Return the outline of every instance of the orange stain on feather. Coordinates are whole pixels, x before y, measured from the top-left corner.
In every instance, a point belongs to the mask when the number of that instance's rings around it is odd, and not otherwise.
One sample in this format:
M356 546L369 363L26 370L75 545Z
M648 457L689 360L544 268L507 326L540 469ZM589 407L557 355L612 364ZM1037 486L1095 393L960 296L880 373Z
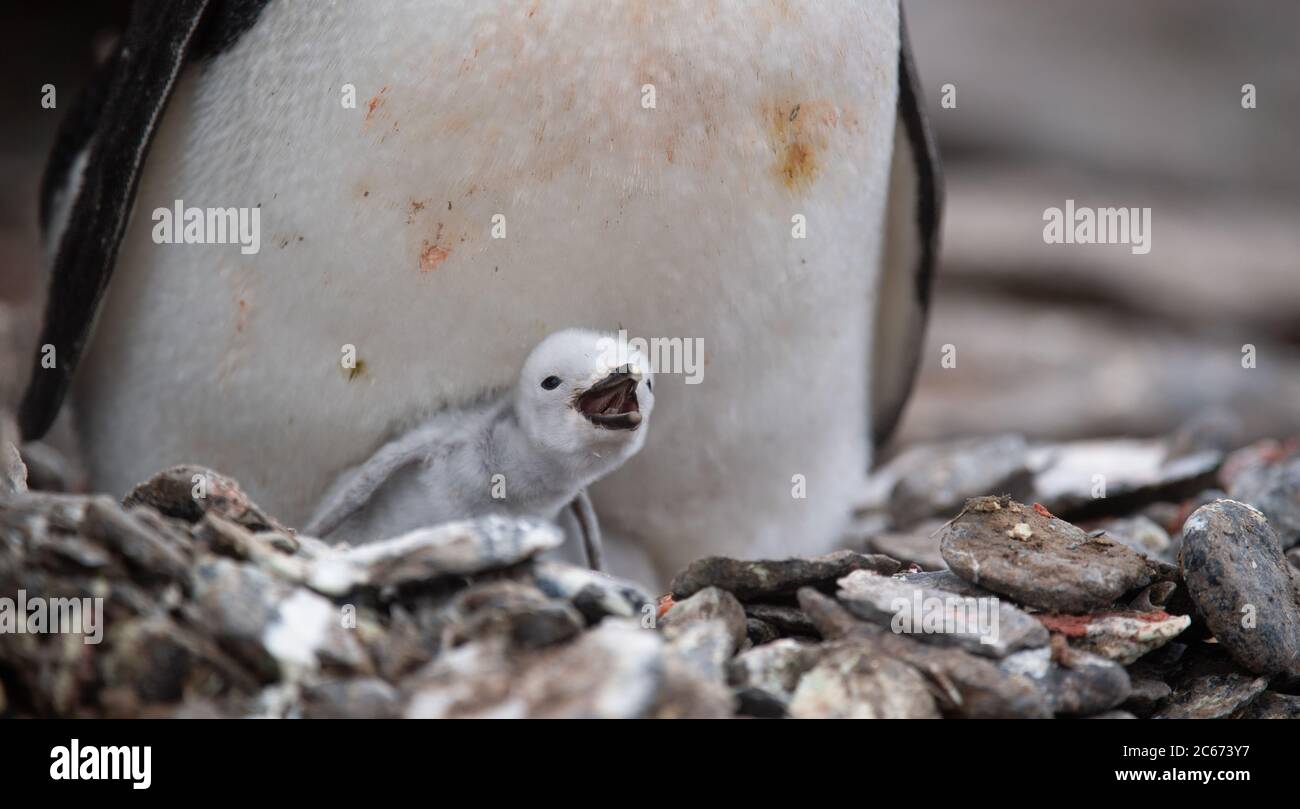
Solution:
M775 159L772 168L774 175L791 191L807 190L816 181L822 171L822 158L829 144L832 133L841 127L841 113L835 104L825 100L810 100L797 102L778 102L763 106L762 114L767 126L769 140ZM856 118L842 122L849 131L856 129Z
M365 121L369 122L375 114L376 110L384 104L386 100L382 97L389 91L389 86L384 86L376 95L369 100L367 109L367 113L365 117Z
M436 267L450 255L451 250L429 243L427 240L423 242L419 263L421 272L425 273L433 271Z

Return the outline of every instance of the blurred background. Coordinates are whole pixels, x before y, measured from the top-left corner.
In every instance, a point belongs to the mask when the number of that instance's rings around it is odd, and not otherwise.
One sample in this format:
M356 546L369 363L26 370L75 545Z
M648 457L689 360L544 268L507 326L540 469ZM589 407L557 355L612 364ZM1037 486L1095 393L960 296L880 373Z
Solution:
M1013 431L1044 438L1163 434L1203 413L1234 414L1243 440L1300 431L1300 158L1300 61L1296 48L1300 4L1291 0L1101 0L907 0L905 6L918 67L944 162L947 196L941 265L919 385L895 442ZM36 201L40 175L56 127L126 13L127 1L7 3L0 12L3 126L0 138L0 362L0 404L12 405L21 390L39 320L40 275ZM1069 199L1090 207L1151 207L1151 252L1134 256L1127 246L1045 245L1042 212ZM48 82L58 86L58 108L40 108L41 87ZM1256 85L1256 109L1242 109L1242 84ZM1242 368L1242 345L1256 346L1257 368ZM956 108L941 108L941 86L955 86ZM956 348L956 368L941 368L942 346Z
M1035 437L1160 434L1209 413L1235 415L1242 440L1295 433L1300 426L1300 105L1300 3L1283 0L1156 0L1080 3L1063 0L906 0L905 7L928 108L945 165L947 198L940 271L919 385L896 441L1014 430ZM1089 207L1151 207L1152 250L1135 256L1127 246L1046 245L1042 237L1044 208L1064 206L1067 198ZM955 85L957 108L942 109L939 87ZM1242 84L1255 84L1257 108L1242 109ZM956 347L957 368L941 369L941 346ZM1242 345L1257 348L1257 368L1242 368Z

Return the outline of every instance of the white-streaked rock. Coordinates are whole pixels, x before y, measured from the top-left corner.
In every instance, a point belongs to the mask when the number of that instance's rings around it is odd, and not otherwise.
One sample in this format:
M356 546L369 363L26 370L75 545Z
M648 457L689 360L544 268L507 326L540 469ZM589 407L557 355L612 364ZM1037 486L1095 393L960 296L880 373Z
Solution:
M490 516L469 520L451 522L358 547L341 549L335 554L317 558L307 580L313 588L328 595L343 595L358 587L383 588L445 576L463 576L511 566L563 544L563 536L558 528L548 523L530 519Z

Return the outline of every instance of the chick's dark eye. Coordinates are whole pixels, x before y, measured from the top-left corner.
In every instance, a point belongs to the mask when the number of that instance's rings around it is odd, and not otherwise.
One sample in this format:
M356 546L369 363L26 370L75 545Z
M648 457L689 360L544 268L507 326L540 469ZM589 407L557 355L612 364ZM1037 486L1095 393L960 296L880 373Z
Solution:
M647 381L647 389L652 392L653 390L653 385L652 381L648 380Z
M558 387L561 383L561 379L556 376L549 376L541 382L541 387L546 390L552 390Z

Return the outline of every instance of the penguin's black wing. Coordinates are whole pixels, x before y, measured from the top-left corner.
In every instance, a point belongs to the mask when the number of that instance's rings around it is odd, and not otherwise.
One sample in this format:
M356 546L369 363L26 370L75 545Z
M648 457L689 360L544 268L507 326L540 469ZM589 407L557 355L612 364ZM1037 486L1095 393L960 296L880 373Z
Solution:
M18 414L23 434L28 440L43 435L56 416L89 335L99 305L109 283L147 153L170 95L211 0L153 0L135 3L116 55L94 80L60 134L46 176L42 204L43 226L53 226L55 187L71 197L57 204L66 207L62 229L53 235L49 246L53 262L45 319L31 378ZM53 346L52 367L46 367L49 348ZM79 178L72 176L78 164L82 166Z
M43 436L55 418L89 336L100 303L109 284L149 148L175 84L188 59L202 51L207 56L225 49L253 24L268 0L135 0L116 55L102 67L76 103L60 129L42 186L41 223L47 234L47 252L53 263L43 329L19 416L25 439Z
M885 240L875 314L870 398L872 437L878 448L891 436L913 387L920 359L938 250L942 195L939 157L924 113L917 75L900 9L899 90L896 129L885 228Z

